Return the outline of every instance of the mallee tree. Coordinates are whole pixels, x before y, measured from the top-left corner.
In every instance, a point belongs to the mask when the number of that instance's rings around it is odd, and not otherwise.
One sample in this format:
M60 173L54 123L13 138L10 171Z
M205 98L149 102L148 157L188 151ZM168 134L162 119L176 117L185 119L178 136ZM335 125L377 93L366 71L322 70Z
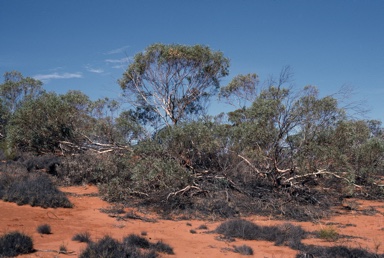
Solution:
M182 121L187 121L194 115L200 114L205 109L204 105L206 100L218 91L221 78L228 75L229 60L219 51L213 51L208 47L200 45L189 46L174 44L169 45L159 44L153 44L140 53L135 56L133 61L129 66L119 81L123 94L127 101L135 107L139 118L151 122L153 127L156 120L161 128L162 124L168 126L177 124Z

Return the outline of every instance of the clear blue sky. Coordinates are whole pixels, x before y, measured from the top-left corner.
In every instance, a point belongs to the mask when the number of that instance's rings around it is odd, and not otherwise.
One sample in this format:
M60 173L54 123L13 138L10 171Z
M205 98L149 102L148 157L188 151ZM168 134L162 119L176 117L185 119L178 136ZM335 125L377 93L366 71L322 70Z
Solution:
M290 65L294 73L294 84L297 89L309 84L317 86L322 95L334 93L343 85L352 86L355 90L354 100L361 99L371 111L367 116L384 121L384 1L380 0L309 0L263 0L151 0L109 0L0 0L0 73L17 69L25 76L35 77L43 81L47 90L63 93L71 89L81 90L93 99L107 96L113 98L122 93L116 82L122 75L131 57L152 43L203 44L222 52L231 59L230 75L224 83L237 74L255 72L262 80L271 75L277 75L283 66ZM217 105L212 105L212 114L221 111Z

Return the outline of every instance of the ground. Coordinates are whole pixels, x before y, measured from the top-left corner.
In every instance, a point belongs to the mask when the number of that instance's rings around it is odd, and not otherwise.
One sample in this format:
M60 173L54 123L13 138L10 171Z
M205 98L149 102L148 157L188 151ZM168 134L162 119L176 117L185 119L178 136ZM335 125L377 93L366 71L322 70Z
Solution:
M60 188L68 194L70 201L74 204L74 208L43 209L39 207L19 206L17 204L0 201L0 234L17 230L32 236L34 243L34 248L38 251L21 257L76 257L85 249L86 244L70 240L75 234L88 231L92 239L96 240L108 234L118 240L130 234L144 234L152 242L161 240L173 247L175 255L161 255L161 257L181 257L185 258L212 257L248 257L233 252L230 250L234 245L239 246L245 244L253 248L254 253L253 257L294 257L298 252L287 247L277 246L270 242L262 241L246 241L238 239L234 242L222 241L217 234L211 233L222 221L212 217L204 221L198 220L165 220L152 213L145 213L125 207L126 212L132 211L144 218L156 218L156 222L133 219L118 220L99 210L103 208L110 208L111 204L103 201L98 197L96 186L84 186ZM384 202L350 200L341 207L335 207L335 216L322 220L310 222L289 222L296 225L301 225L306 231L316 231L332 227L340 234L346 236L330 242L313 237L303 240L304 244L327 245L344 245L350 247L365 248L372 252L384 253ZM259 216L243 218L260 225L275 225L287 222ZM35 230L41 224L50 224L53 234L45 235L40 234ZM65 246L69 253L65 254L59 253L60 246ZM208 229L197 229L202 225L206 225ZM197 233L191 233L192 229Z

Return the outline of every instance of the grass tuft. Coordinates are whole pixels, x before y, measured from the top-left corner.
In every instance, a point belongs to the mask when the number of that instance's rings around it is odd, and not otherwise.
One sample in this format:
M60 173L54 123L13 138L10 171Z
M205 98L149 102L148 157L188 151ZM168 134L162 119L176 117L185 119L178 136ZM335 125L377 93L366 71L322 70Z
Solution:
M51 234L52 232L51 233L51 229L50 225L46 224L41 224L43 225L39 225L37 228L37 232L41 234Z
M72 239L74 241L82 242L86 243L90 243L91 242L90 233L88 232L82 232L84 233L79 233L73 236Z

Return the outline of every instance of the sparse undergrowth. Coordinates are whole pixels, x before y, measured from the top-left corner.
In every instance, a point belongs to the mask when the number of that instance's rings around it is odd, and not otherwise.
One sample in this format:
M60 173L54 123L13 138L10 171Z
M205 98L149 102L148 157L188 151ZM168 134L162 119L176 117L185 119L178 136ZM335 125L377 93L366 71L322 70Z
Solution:
M311 245L305 245L300 241L305 238L308 233L303 230L300 226L295 226L288 223L277 226L259 226L251 222L241 219L237 219L235 220L230 220L222 223L216 228L215 232L224 235L226 239L237 238L248 240L260 240L271 241L275 243L275 245L280 245L287 246L295 250L301 251L295 256L298 258L314 257L331 258L335 257L342 258L360 257L369 258L383 258L384 254L372 253L366 250L357 248L350 248L343 246L324 247ZM332 236L334 236L334 232L332 231ZM247 248L241 248L245 250Z
M154 243L149 242L146 238L132 234L123 238L122 242L118 241L114 239L109 236L105 236L97 242L89 242L87 248L80 254L80 258L119 257L151 258L159 257L157 253L174 254L173 250L170 246L166 244L161 241Z
M31 253L34 251L32 238L22 233L15 231L16 232L11 232L0 236L0 257L12 257L17 256L21 254L26 254Z

